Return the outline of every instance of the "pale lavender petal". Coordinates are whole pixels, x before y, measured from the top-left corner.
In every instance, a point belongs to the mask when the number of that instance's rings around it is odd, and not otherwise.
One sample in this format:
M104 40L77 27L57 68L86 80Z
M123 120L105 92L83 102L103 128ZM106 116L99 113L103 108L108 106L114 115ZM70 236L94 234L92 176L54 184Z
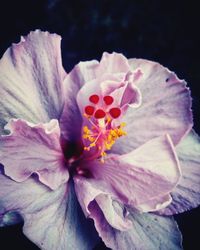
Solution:
M98 183L91 183L88 179L81 177L75 177L74 180L75 185L75 189L79 203L81 206L86 217L91 217L91 213L89 209L93 202L97 202L96 203L103 213L107 221L110 225L116 229L123 231L129 229L132 225L131 221L124 217L125 216L120 216L114 209L112 203L113 202L111 196L105 192L104 192L99 188Z
M14 211L20 213L24 220L24 224L23 231L26 236L37 245L40 249L45 250L83 249L84 250L92 249L96 244L98 240L98 237L91 220L86 220L77 201L73 188L73 185L67 185L65 184L55 191L52 191L48 188L38 182L37 179L31 177L23 183L17 183L0 174L0 210L5 214L10 211Z
M96 75L98 76L96 77L103 75L101 74L109 73L113 73L111 74L118 73L125 73L129 71L130 71L130 67L127 58L122 55L123 54L115 53L111 53L104 52L100 61L99 66L96 71L97 71Z
M118 88L115 87L109 94L114 97L115 101L116 99L117 101L118 106L122 108L125 111L128 107L133 107L135 108L140 106L141 105L142 97L139 89L136 87L138 82L142 76L142 73L140 69L138 69L134 72L128 72L125 76L124 83L123 85L118 87Z
M170 194L168 194L166 195L149 200L148 203L141 204L138 206L137 207L138 210L143 212L147 212L152 211L150 212L157 211L158 211L158 214L160 210L167 207L172 201L172 198Z
M98 160L92 163L88 162L86 166L91 172L93 178L89 179L91 184L98 185L100 189L116 198L125 204L142 210L145 206L145 210L150 209L147 211L154 211L161 208L163 204L168 205L169 198L168 195L177 184L180 178L180 169L176 154L170 137L167 135L153 139L135 150L127 154L119 156L120 155L110 155L105 159L105 163L102 163Z
M77 95L77 101L81 114L83 114L85 106L89 105L89 97L94 94L96 94L100 96L101 97L108 95L112 95L111 93L113 93L115 94L113 94L116 99L118 99L118 96L113 91L119 88L120 88L119 96L120 93L120 100L122 95L125 90L125 83L123 82L125 78L125 74L118 74L114 75L106 74L98 78L88 82L82 86L80 90ZM100 103L101 107L102 103ZM113 103L116 104L118 103Z
M54 118L58 119L63 106L64 99L63 88L64 90L63 80L66 74L62 66L60 45L61 37L55 34L51 34L37 30L35 32L31 32L28 36L21 38L21 41L17 44L13 44L5 53L0 61L0 118L0 133L3 128L10 118L21 118L34 123L43 122L47 122L51 119Z
M83 85L87 82L92 80L96 77L95 72L95 70L99 63L94 60L92 61L81 62L75 66L72 70L66 77L64 82L65 86L64 93L65 98L65 102L62 114L60 118L60 124L62 136L66 139L64 140L73 141L79 141L81 136L82 118L83 111L80 113L76 98L79 91ZM88 101L84 95L81 100L81 106L84 106L84 101ZM76 124L76 126L73 125Z
M77 65L70 73L74 82L79 86L80 90L77 97L77 101L79 106L80 112L83 113L84 108L88 103L88 99L90 95L95 94L102 95L100 96L108 95L115 89L120 87L120 86L124 85L123 81L125 80L126 73L130 71L130 67L126 58L122 54L114 53L110 54L108 53L104 53L99 63L96 61L86 62L82 62Z
M69 178L69 174L64 162L64 158L60 144L60 129L57 120L51 120L49 123L43 124L34 125L22 120L18 119L19 120L11 120L5 128L10 130L10 134L1 136L0 141L0 162L4 167L5 174L10 177L14 180L20 182L24 181L34 173L38 175L41 182L46 185L53 189L58 188L61 184L66 182Z
M134 211L130 211L129 218L132 222L133 226L130 230L123 232L115 229L108 224L102 212L99 208L97 204L93 203L90 207L91 216L94 220L96 228L100 236L108 248L119 250L123 249L140 250L138 249L145 250L170 250L168 249L178 250L182 249L182 237L177 225L175 221L172 217L164 217L149 213L139 213ZM121 213L123 213L123 208L118 204L113 204L118 211L118 213L121 208Z
M197 134L192 130L187 136L187 137L183 139L176 149L180 162L182 172L182 176L176 188L173 190L172 195L173 200L171 204L163 210L158 213L169 215L180 213L191 209L197 207L200 203L200 139Z
M105 79L104 75L110 75L112 80L115 74L120 75L118 74L123 73L124 74L131 70L128 61L123 55L118 53L113 53L111 54L104 52L100 61L101 62L95 61L97 60L85 61L81 62L74 67L73 70L68 74L71 74L71 78L79 87L80 88L85 84L95 79L99 79L100 78L105 81ZM108 79L108 77L105 78Z
M90 60L92 61L84 61L77 64L72 70L69 74L72 81L78 85L80 89L85 83L86 83L96 78L97 78L96 73L96 69L98 68L99 64L99 62L95 60Z
M130 107L138 108L141 104L142 100L142 97L139 89L133 84L135 82L129 82L126 87L121 100L120 107L124 108L126 105Z
M127 136L119 139L112 148L113 152L118 153L126 153L130 151L149 140L152 138L168 133L172 138L174 144L176 145L191 128L192 126L192 117L190 93L186 85L185 81L178 79L175 74L157 63L140 59L132 59L128 61L132 70L141 69L143 74L140 81L137 82L137 86L141 92L142 98L142 103L138 109L129 109L123 119L126 125Z
M77 103L81 114L83 115L85 111L84 111L86 106L91 104L89 101L89 97L94 94L96 94L100 97L100 101L96 107L97 108L101 108L106 110L107 106L106 107L102 101L104 96L109 95L114 98L114 102L109 107L109 109L113 107L120 107L123 113L127 110L128 107L136 108L140 106L142 97L140 91L137 87L136 84L138 80L139 76L138 71L140 72L140 70L135 71L137 72L132 72L115 74L111 75L112 74L105 74L96 79L88 82L82 86L77 95ZM129 74L134 76L130 79L126 79Z

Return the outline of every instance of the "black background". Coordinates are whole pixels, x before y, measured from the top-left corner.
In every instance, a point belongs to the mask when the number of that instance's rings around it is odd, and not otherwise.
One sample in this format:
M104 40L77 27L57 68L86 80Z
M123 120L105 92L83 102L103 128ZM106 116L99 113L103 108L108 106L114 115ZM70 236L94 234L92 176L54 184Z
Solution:
M176 72L179 77L187 81L192 93L193 98L194 126L195 130L200 134L200 122L199 118L200 106L200 93L199 89L200 79L199 47L200 43L199 36L199 8L194 1L182 1L176 0L172 1L140 0L135 1L121 0L78 1L74 0L70 1L58 0L46 0L12 1L0 1L0 56L10 46L12 42L18 42L21 35L26 35L30 31L38 28L62 35L62 50L63 62L65 69L69 72L75 64L82 60L99 59L104 51L113 52L111 51L121 52L129 58L143 58L160 62L163 65ZM200 225L200 209L195 209L175 217L183 234L183 245L186 250L193 250L200 249L198 225ZM22 234L21 229L22 225L0 229L0 249L5 250L15 249L28 250L38 249ZM101 243L97 249L105 249Z

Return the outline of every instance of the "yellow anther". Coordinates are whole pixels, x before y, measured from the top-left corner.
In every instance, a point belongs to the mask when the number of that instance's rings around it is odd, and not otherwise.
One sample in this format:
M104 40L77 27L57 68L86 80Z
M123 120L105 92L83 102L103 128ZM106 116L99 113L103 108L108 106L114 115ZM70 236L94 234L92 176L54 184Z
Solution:
M124 123L123 121L120 125L121 128L125 127L126 125L125 121Z
M85 133L89 133L90 131L88 128L88 126L84 126L83 129L84 134Z
M95 144L94 142L90 144L90 147L95 147L96 146L96 142Z
M90 118L90 116L84 113L84 114L82 115L88 119Z
M101 152L101 155L102 157L107 155L106 152Z
M89 151L90 151L92 147L97 147L100 152L99 152L101 157L100 160L103 164L105 160L104 157L107 155L105 151L107 150L111 150L112 147L118 138L122 136L126 135L126 133L123 129L123 128L125 125L125 123L121 123L119 126L111 129L104 126L104 130L103 130L99 132L97 127L95 127L93 126L90 130L87 125L83 127L83 133L82 137L85 139L87 139L90 143L88 147L84 147L84 150ZM101 124L97 124L99 125L99 128L101 128ZM106 120L109 121L109 119Z
M127 134L126 133L126 132L122 130L122 127L126 126L125 125L125 123L122 123L118 128L112 129L110 130L108 135L107 136L106 141L105 139L104 145L106 149L106 150L110 150L114 144L116 140L120 137Z
M102 153L101 151L101 155L100 162L103 163L105 162L105 156L107 155L106 152L103 151Z
M106 150L110 150L112 146L113 145L105 143Z
M90 151L90 147L84 147L85 152L86 151Z
M110 143L112 141L112 137L110 133L107 138L107 139Z
M111 130L110 133L113 137L117 137L117 135L116 130Z
M108 116L107 117L107 122L109 123L112 119Z
M94 142L95 140L93 133L87 126L84 126L83 129L83 133L82 137L83 139L87 139L91 142Z

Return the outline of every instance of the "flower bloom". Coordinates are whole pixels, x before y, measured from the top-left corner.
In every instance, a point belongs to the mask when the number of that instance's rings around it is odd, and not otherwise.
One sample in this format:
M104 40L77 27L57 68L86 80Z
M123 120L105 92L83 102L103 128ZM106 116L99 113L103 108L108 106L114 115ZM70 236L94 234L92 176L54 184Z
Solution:
M200 202L200 146L199 139L193 129L190 93L184 81L177 78L175 74L157 63L141 59L128 59L117 53L104 53L99 63L97 60L81 62L67 75L62 66L59 36L36 30L6 51L0 62L0 222L1 226L17 223L20 216L24 221L23 233L41 249L52 250L76 249L91 250L98 242L100 237L107 247L114 249L181 249L181 235L176 224L171 215L183 212L197 206Z

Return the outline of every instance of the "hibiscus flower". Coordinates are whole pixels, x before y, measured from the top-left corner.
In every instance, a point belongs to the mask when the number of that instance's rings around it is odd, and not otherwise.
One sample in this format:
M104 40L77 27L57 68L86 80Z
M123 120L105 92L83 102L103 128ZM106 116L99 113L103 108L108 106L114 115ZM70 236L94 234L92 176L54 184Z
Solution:
M76 249L87 250L93 249L101 238L107 247L114 249L181 249L181 234L172 215L182 212L197 206L200 202L200 146L199 139L193 130L190 92L183 80L178 79L175 74L157 63L141 59L128 59L121 54L113 53L104 53L99 63L97 60L81 62L68 74L63 70L60 47L61 36L37 30L22 38L18 44L13 44L5 53L0 62L0 182L0 225L4 226L17 223L21 217L24 222L23 233L41 249L52 250Z

